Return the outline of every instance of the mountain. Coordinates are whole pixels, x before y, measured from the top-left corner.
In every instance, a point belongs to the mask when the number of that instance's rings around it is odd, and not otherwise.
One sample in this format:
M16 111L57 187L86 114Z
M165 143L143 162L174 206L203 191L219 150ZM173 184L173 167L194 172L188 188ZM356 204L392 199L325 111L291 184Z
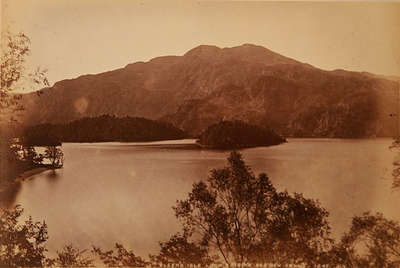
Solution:
M119 117L130 116L160 119L170 123L196 136L210 125L225 120L240 120L262 126L267 126L286 136L317 137L352 137L393 136L396 131L396 117L388 116L397 112L397 92L400 86L396 80L368 73L352 72L342 70L326 71L278 54L260 46L247 44L230 48L219 48L215 46L198 46L182 56L168 56L155 58L147 62L137 62L120 69L94 75L84 75L77 78L56 82L53 87L42 89L39 98L35 92L22 97L26 111L24 121L30 124L45 123L64 123L84 117L93 117L105 114L115 115Z

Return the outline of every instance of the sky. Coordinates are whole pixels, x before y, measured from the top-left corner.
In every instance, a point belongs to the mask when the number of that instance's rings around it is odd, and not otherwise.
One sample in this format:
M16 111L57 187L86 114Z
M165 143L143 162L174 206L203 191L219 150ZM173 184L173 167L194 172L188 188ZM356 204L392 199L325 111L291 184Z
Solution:
M24 32L31 40L31 53L28 66L38 66L48 70L47 76L51 84L60 80L112 70L137 61L147 61L154 57L168 55L182 55L189 50L201 44L229 47L250 43L262 46L281 54L326 70L343 69L355 71L366 71L378 74L400 76L400 2L275 2L191 1L81 0L2 0L2 29L8 29L12 32Z

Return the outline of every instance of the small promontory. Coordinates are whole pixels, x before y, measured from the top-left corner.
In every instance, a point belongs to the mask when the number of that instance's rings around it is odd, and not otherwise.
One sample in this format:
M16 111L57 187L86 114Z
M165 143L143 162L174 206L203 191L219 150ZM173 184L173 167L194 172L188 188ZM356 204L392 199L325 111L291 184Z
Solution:
M54 139L64 142L118 142L140 142L181 139L186 137L186 133L170 124L169 123L142 118L125 116L120 118L113 115L104 115L96 117L87 117L72 121L65 124L42 124L29 127L25 129L24 136L32 144L39 146L45 144Z

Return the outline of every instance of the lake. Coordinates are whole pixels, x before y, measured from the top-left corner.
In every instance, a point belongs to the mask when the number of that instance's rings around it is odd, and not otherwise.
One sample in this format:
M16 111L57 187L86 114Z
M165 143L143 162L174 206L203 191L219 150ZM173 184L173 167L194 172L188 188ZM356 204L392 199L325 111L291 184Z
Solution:
M210 169L224 167L229 151L201 150L194 148L194 140L180 140L148 143L66 143L62 146L65 156L64 168L56 171L47 171L33 176L23 184L15 203L20 204L25 208L25 215L32 215L34 220L46 220L50 238L47 244L51 254L69 242L81 248L89 248L92 244L109 250L117 241L143 257L158 252L158 241L164 241L181 229L172 209L176 200L185 198L194 182L206 178ZM354 140L332 139L289 139L288 143L270 147L260 147L241 150L245 160L255 173L266 172L278 190L284 190L300 192L306 197L316 199L330 212L330 221L334 238L338 238L349 226L352 217L368 210L383 212L386 217L400 220L399 204L400 192L391 188L392 181L391 176L392 164L395 153L388 149L392 139L366 139Z

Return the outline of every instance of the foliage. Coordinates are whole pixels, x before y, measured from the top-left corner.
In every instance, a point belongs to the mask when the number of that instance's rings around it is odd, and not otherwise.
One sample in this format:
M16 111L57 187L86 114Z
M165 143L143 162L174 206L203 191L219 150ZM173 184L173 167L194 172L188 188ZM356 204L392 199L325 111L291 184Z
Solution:
M159 255L155 256L150 256L152 261L152 262L156 262L166 264L172 263L193 264L201 265L202 267L211 264L214 260L209 256L207 247L198 244L194 242L190 242L188 239L188 234L184 233L183 235L179 234L173 235L168 241L164 242L160 242L160 247L161 247Z
M371 215L368 211L361 216L353 217L351 228L343 237L341 243L337 252L339 256L337 262L341 263L347 267L400 267L400 223L384 218L382 214L378 213L375 215Z
M51 163L51 167L56 168L60 168L63 166L64 156L64 155L61 149L55 146L46 146L45 152L42 158L49 159Z
M0 206L7 206L12 203L20 187L20 181L16 179L20 174L28 170L40 167L62 168L64 157L61 149L55 146L47 146L44 153L45 154L37 153L34 147L29 145L14 141L11 139L0 141L1 148L0 149ZM49 160L50 164L44 162Z
M22 91L26 86L39 85L49 85L45 75L45 71L38 69L29 72L26 67L26 58L29 54L30 50L30 41L28 37L22 33L14 35L7 31L2 31L1 41L0 94L0 206L7 202L8 204L18 190L20 185L15 179L19 174L35 165L38 160L37 156L33 148L29 146L21 149L16 141L18 124L17 116L23 108L20 102L21 96L17 91ZM20 157L19 152L22 151L25 158Z
M34 222L30 216L23 224L18 224L18 218L22 215L23 210L20 206L16 206L13 210L7 210L3 209L1 212L0 221L0 266L3 267L38 266L42 266L45 259L44 253L47 251L44 245L48 238L46 223Z
M85 255L86 250L80 250L76 248L71 244L63 247L62 251L57 251L57 258L53 259L47 259L46 262L46 266L67 267L84 267L93 266L94 260L86 256Z
M398 138L395 138L390 148L396 150L397 153L396 158L393 163L393 168L392 172L393 180L393 188L400 188L400 137L396 137Z
M135 267L144 267L146 264L144 260L140 257L135 255L133 251L125 249L122 244L115 243L115 253L113 250L105 251L104 252L98 247L93 246L92 252L97 255L104 264L109 267L118 267L122 266Z
M178 201L174 208L176 216L182 223L184 230L190 234L193 239L198 237L198 243L206 246L211 250L217 250L223 258L226 263L239 262L306 263L310 266L318 263L322 251L329 248L332 242L329 236L330 228L327 221L328 212L319 206L316 201L304 198L301 194L290 195L286 192L278 192L271 183L267 175L263 173L256 177L244 162L240 153L232 152L228 160L228 167L212 170L206 182L195 183L187 199Z
M0 88L0 123L4 123L3 120L11 119L11 122L15 120L14 116L16 112L21 110L24 108L18 103L22 96L14 93L17 89L21 90L24 89L26 83L30 85L34 84L47 86L49 84L45 75L46 71L42 70L38 68L32 72L27 72L25 65L27 56L29 55L30 49L30 40L25 34L21 33L14 35L7 31L2 34L1 59L1 70L0 75L1 79Z
M8 33L7 36L2 36L2 40L7 40L4 42L2 42L1 61L1 69L0 106L0 111L4 112L6 108L10 114L22 108L18 104L19 96L10 94L13 89L13 85L20 80L22 74L24 69L25 56L29 53L29 39L23 34L19 34L15 36L12 36Z
M30 127L25 130L25 138L30 144L41 145L47 145L50 141L77 142L92 142L121 141L129 142L136 141L149 141L171 139L180 139L186 136L182 131L167 123L135 117L128 117L118 118L114 116L106 115L96 117L79 119L66 124L43 124Z
M222 149L230 149L259 146L266 146L279 144L285 141L284 139L271 130L266 128L248 124L241 121L222 121L216 124L209 126L200 136L198 142L206 147Z

